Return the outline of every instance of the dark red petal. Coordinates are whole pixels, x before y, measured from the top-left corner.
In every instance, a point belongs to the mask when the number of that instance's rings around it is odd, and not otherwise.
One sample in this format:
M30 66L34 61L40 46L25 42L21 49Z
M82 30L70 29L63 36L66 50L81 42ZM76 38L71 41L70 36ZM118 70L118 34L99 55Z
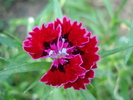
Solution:
M72 86L75 90L86 89L86 88L83 83L81 79L82 78L78 78L75 82L71 83L70 82L64 85L64 89L71 88ZM89 80L89 82L90 82L90 81Z
M66 83L75 81L78 77L79 76L81 76L85 74L85 69L81 67L80 66L82 62L81 57L78 55L74 57L70 60L70 64L68 64L64 66L63 65L64 69L62 72L60 69L53 68L52 70L49 70L45 75L44 74L40 80L42 82L46 82L47 85L57 86L58 87L64 85L62 84L66 84ZM56 70L53 70L54 69Z
M36 26L32 29L34 32L39 32L40 30L40 28Z
M24 47L24 50L30 53L35 53L40 51L43 52L43 50L42 50L38 47Z
M48 42L52 41L58 37L59 33L60 31L61 33L61 29L59 25L58 26L55 30L55 28L53 23L49 23L46 28L42 26L42 30L41 30L44 35L45 33L45 37L43 38L45 38L45 42Z
M30 46L31 44L31 42L27 40L23 42L23 45L26 46Z
M33 38L39 42L44 42L45 40L44 36L45 37L47 36L44 34L33 32L29 32L29 33L32 37Z
M77 22L78 21L76 21L71 24L70 19L68 19L65 17L64 16L62 24L58 18L54 23L56 28L58 25L61 25L62 31L62 35L69 34L68 37L69 42L72 42L74 46L79 46L88 41L88 38L84 35L87 35L87 31L86 30L81 28L82 24L81 22L78 26Z
M96 47L97 43L97 41L96 37L92 37L94 38L90 38L88 43L85 43L83 47L77 48L83 52L83 54L81 54L83 61L84 62L81 66L85 68L87 70L93 69L92 68L92 66L94 66L96 62L100 59L100 56L95 53L98 51L98 47Z
M43 42L45 41L46 34L43 32L41 31L43 30L37 27L34 27L32 32L29 32L29 33L32 37L32 38L36 40L36 41ZM44 25L44 24L43 23L43 25Z
M69 18L68 21L66 17L63 18L62 29L62 35L64 35L68 33L69 33L69 32L71 28L71 24Z
M92 69L94 69L98 68L96 63L93 67L92 65Z
M91 70L87 72L85 77L88 78L94 78L94 72L95 71Z
M61 25L62 33L62 35L64 35L68 33L69 33L69 32L71 28L71 24L69 19L66 18L68 17L63 17L62 23L58 18L54 23L55 27L57 28L58 25Z
M60 25L62 26L62 25L61 21L57 18L54 22L54 24L55 30L59 24Z
M75 21L72 26L71 29L70 33L69 31L68 40L75 46L80 46L85 43L88 42L88 39L85 35L87 34L85 29L83 29L81 28L82 24L80 22L79 26L76 21Z
M51 41L58 37L58 35L61 30L60 28L59 30L59 26L56 30L53 23L49 23L49 25L48 23L46 28L44 25L45 24L42 24L42 28L41 29L37 27L35 27L33 28L33 32L29 32L29 33L34 39L43 43L44 41L47 42Z
M96 53L98 51L98 47L96 46L98 42L96 36L94 37L89 39L89 42L84 45L84 47L78 49L80 49L80 50L85 52L86 53Z
M92 68L92 67L99 59L99 55L95 54L85 54L83 55L82 56L83 62L84 62L81 66L85 68L87 70L93 69Z
M28 53L31 55L33 59L37 59L43 57L44 56L42 51L40 51L33 53ZM45 54L45 56L46 56L46 55Z
M44 47L43 44L30 37L26 39L29 39L23 42L23 49L27 52L32 56L32 58L36 59L42 57L44 51Z
M86 89L85 84L89 84L90 83L90 79L93 78L94 78L94 72L95 71L91 70L87 72L84 78L78 77L78 79L74 82L70 82L64 85L64 89L66 89L72 87L76 90L85 89Z
M45 24L42 24L42 28L38 31L34 31L29 33L32 37L38 41L40 41L42 44L45 40L46 42L47 32L47 28L43 25ZM33 35L33 33L34 33L34 34Z

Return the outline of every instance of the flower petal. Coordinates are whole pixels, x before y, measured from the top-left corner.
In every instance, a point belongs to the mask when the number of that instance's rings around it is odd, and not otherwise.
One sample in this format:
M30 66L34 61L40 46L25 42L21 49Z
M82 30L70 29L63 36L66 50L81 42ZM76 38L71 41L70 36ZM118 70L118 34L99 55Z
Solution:
M61 22L58 18L54 23L55 27L58 27L56 26L61 25L62 29L62 35L64 35L68 33L69 33L69 32L71 28L71 26L70 19L67 19L66 15L64 18L63 16L63 21Z
M84 47L80 48L78 48L86 53L96 53L98 51L98 47L96 46L98 42L96 36L95 36L91 38L90 38L88 43L85 44Z
M42 44L34 39L32 38L26 38L29 40L24 41L23 44L23 46L24 44L23 49L31 55L33 59L36 59L41 57L44 56L44 48L43 44ZM45 53L45 55L46 55L46 54Z
M71 30L68 36L68 40L75 46L80 46L85 43L88 42L88 37L84 36L87 35L86 30L81 28L82 24L81 22L78 26L77 21L75 21L72 25Z
M82 58L84 62L81 66L85 68L87 70L93 69L92 68L92 67L99 59L100 58L99 55L95 54L85 54L81 56L83 57Z
M58 69L56 66L52 66L50 70L44 75L42 77L40 81L42 82L46 82L47 85L57 86L58 87L62 86L62 85L67 83L70 82L75 82L73 81L77 80L78 76L83 76L85 73L85 69L81 67L80 66L82 62L80 55L77 55L71 59L69 63L69 64L64 65L64 66L60 64L58 65Z
M84 44L84 46L79 48L78 49L82 51L83 52L85 52L81 55L84 62L82 65L82 67L86 68L86 70L88 70L92 69L92 66L96 64L95 63L100 59L100 56L95 53L98 51L98 47L96 46L97 42L97 41L96 37L92 37L94 38L90 38L88 43Z
M94 78L94 72L95 71L91 70L87 72L84 78L78 77L78 79L74 82L70 82L64 85L64 89L66 89L72 87L76 90L85 89L86 89L85 84L89 84L90 83L90 79L93 78Z

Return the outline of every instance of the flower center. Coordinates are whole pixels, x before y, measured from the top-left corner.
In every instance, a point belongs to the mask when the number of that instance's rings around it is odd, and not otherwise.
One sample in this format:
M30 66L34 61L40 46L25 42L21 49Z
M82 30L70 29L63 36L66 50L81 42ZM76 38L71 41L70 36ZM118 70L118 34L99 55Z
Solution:
M67 49L66 48L62 48L62 49L58 51L54 50L50 50L49 55L49 57L54 58L56 59L65 57L65 56L70 54L67 53Z

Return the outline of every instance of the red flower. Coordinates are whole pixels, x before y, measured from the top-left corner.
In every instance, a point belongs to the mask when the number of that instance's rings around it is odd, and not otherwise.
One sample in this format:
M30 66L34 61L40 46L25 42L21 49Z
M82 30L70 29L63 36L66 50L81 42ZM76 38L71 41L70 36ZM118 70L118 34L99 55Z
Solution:
M89 84L91 78L94 78L94 73L93 69L97 68L96 62L98 61L100 57L96 53L98 50L96 37L89 37L91 36L91 32L89 32L84 28L81 27L83 23L78 24L77 21L71 22L69 18L64 17L62 23L58 18L56 21L48 23L45 27L43 23L42 28L35 27L32 32L28 33L32 36L26 38L28 39L23 42L23 47L25 51L29 53L33 59L46 58L48 57L53 58L53 62L50 68L46 74L44 74L40 80L41 82L45 82L47 86L48 85L55 86L57 87L64 86L65 89L71 87L72 87L77 90L82 89L86 89L85 84Z

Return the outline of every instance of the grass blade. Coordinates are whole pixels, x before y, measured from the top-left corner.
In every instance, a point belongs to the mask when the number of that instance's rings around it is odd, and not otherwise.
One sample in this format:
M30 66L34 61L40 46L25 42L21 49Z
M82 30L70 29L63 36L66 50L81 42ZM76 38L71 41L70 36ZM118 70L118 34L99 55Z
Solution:
M41 12L37 17L35 20L36 24L37 22L39 27L40 25L41 27L42 23L46 23L45 24L49 22L50 20L51 22L51 17L53 14L53 3L51 1L49 4L45 6ZM52 18L53 18L53 17L52 16Z
M51 100L66 100L61 90L61 88L55 88L52 93L51 96Z
M118 16L124 7L128 0L123 0L123 1L116 12L115 16L118 17Z
M121 93L121 95L124 99L125 100L131 100L129 96L129 92L128 94L129 89L128 91L129 88L127 84L128 84L126 80L127 79L121 78L121 83L122 89L120 95Z
M110 4L111 4L109 0L102 0L104 3L108 11L111 18L113 17L113 10Z
M8 78L10 75L11 74L6 74L4 75L0 75L0 83L4 80Z
M34 87L36 86L39 81L38 80L40 79L40 75L30 86L22 93L24 94Z
M54 0L54 12L55 18L60 18L60 20L63 16L61 8L59 4L58 0Z
M13 62L11 61L13 60L9 59L3 57L0 57L0 60L3 60L7 62Z
M51 96L55 88L56 87L47 86L49 85L44 85L44 88L41 99L39 100L53 100L48 98L52 97ZM54 98L54 100L55 100L55 99Z
M85 90L81 90L80 89L79 94L82 96L83 100L96 100L96 99L89 91Z
M77 100L78 99L76 93L76 91L71 88L64 90L66 91L66 95L68 99L69 100Z
M48 66L50 66L50 63L48 62L37 62L33 63L29 63L16 66L8 68L4 70L0 71L0 75L6 74L10 74L22 72L35 71L44 69Z
M4 44L10 47L13 47L18 49L21 48L21 45L20 45L15 41L9 38L4 36L0 36L0 43Z
M112 27L116 25L116 23L118 23L119 18L118 18L120 13L124 7L128 0L123 0L123 1L117 10L110 22L110 27Z
M99 53L99 55L102 57L100 58L106 57L119 52L127 49L133 48L133 45L131 46L120 47L112 50L104 51L103 53Z
M128 43L129 45L133 45L133 21L132 21L130 29L129 42ZM125 60L125 65L127 63L128 59L129 59L132 52L133 52L133 48L131 48L126 51Z

